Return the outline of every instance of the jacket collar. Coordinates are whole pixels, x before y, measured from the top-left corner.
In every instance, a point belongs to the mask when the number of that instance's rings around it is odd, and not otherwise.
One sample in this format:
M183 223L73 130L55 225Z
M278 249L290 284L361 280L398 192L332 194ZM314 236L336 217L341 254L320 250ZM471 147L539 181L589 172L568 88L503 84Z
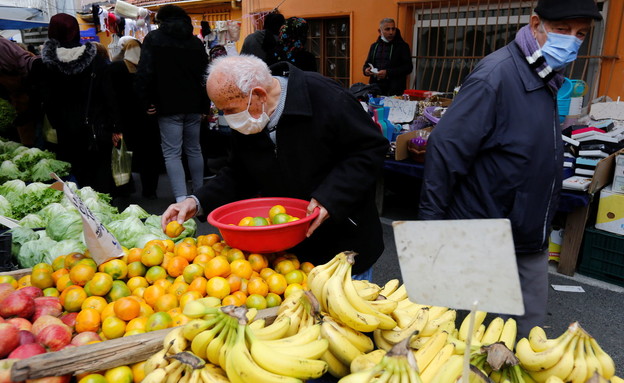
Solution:
M507 49L509 49L512 58L517 69L520 74L521 82L522 80L526 92L530 92L545 87L546 85L542 79L531 69L523 54L517 45L513 42L507 45Z
M53 39L49 39L44 44L41 56L43 63L49 66L57 68L61 72L67 75L72 75L83 72L89 66L96 56L96 46L87 42L84 46L80 46L72 48L61 48L59 42Z
M312 116L313 112L311 102L309 97L307 81L305 73L290 63L284 62L279 62L270 67L271 71L274 76L283 76L288 78L288 82L287 95L283 113L283 115L293 115Z

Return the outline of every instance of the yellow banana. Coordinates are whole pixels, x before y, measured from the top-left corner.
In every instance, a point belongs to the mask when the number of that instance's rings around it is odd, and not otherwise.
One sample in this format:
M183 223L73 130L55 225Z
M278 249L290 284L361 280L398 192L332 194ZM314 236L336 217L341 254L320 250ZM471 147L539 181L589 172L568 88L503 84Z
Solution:
M592 377L596 372L601 376L603 376L602 366L600 362L594 353L593 349L589 341L589 337L583 336L583 341L585 348L586 357L587 363L587 375L588 379Z
M259 319L255 320L248 324L248 326L255 330L266 327L265 326L266 321L263 317L262 319Z
M302 304L301 298L303 295L303 291L295 291L294 293L285 298L283 302L280 305L278 309L278 316L283 315L285 311L291 311L297 307Z
M227 353L232 349L233 345L236 340L237 333L237 328L233 324L231 329L228 334L222 347L218 351L218 362L217 366L224 368L226 363Z
M364 353L359 350L359 349L349 342L349 340L333 326L328 322L323 322L321 326L321 336L329 341L328 350L345 365L349 366L354 358Z
M397 327L402 328L404 328L408 326L412 321L415 315L414 313L408 312L408 310L399 308L397 308L390 314L397 324Z
M520 339L516 346L516 354L523 368L530 371L539 371L550 368L556 364L560 360L567 348L569 343L575 338L578 330L578 325L573 324L565 331L565 336L561 337L558 343L553 347L541 352L534 352L531 348L527 338Z
M479 327L483 322L488 312L480 311L474 311L476 312L471 312L465 317L460 326L458 335L458 339L466 341L469 335L468 331L471 318L474 316L474 321L473 336Z
M328 310L331 316L336 317L351 328L364 332L370 332L378 328L380 321L377 316L361 312L354 307L346 296L343 284L345 275L351 265L346 262L341 262L337 271L329 280L326 285L326 291L331 292L326 295Z
M159 368L163 368L169 364L169 360L165 359L167 349L163 349L150 356L146 361L144 367L144 371L146 375L155 370Z
M274 322L269 325L257 330L255 329L253 330L255 335L260 339L266 340L277 339L283 338L287 332L289 328L291 320L288 316L282 316L277 318L276 318Z
M392 279L388 281L387 281L381 289L379 293L381 295L382 295L387 298L400 286L400 281L397 279Z
M222 330L211 340L206 349L206 358L211 364L219 365L219 354L220 350L224 345L227 339L227 337L230 331L234 331L232 322L226 322L226 324Z
M531 347L535 352L539 352L544 351L555 345L557 341L548 339L546 334L543 328L539 326L534 326L530 331L528 337L529 343Z
M566 382L575 383L585 383L589 376L587 376L587 363L585 355L585 349L584 342L579 335L577 336L575 348L575 353L572 372L569 374L565 380Z
M419 312L405 328L401 328L390 330L381 330L381 334L388 343L396 344L408 337L411 337L414 333L419 334L424 328L428 322L428 309L424 308L419 311Z
M429 308L429 320L433 320L436 319L446 312L450 310L448 307L438 306L432 306L430 307Z
M343 363L335 356L328 350L322 355L320 359L326 362L328 366L328 373L334 377L341 378L349 374L350 372L349 366L348 366Z
M611 377L610 382L613 383L624 383L624 379L620 378L622 377L616 376L615 375Z
M394 345L386 341L384 337L381 335L381 331L382 330L378 329L373 331L373 337L375 345L380 349L387 351L389 351Z
M355 287L359 296L364 299L368 301L373 301L378 298L381 289L377 284L371 283L367 281L357 280L353 280L354 287Z
M315 266L307 275L307 284L310 288L312 283L313 284L315 279L321 274L331 274L330 270L335 267L339 258L341 253L332 258L331 260L324 264Z
M475 341L481 342L481 340L486 330L486 328L484 324L481 324L473 336L472 340Z
M291 314L293 315L289 315L290 320L290 324L286 333L284 336L288 337L297 334L304 314L304 309L303 305L299 305L296 310Z
M437 354L447 343L448 333L444 332L438 332L430 338L428 342L424 344L421 348L414 352L414 354L418 367L421 372L425 370L429 364Z
M455 348L455 353L458 354L464 354L467 345L466 342L458 339L453 335L449 334L447 340L448 343L453 345ZM476 341L472 341L471 344L471 352L481 347L480 343Z
M366 354L361 355L355 358L352 362L350 366L350 370L352 373L366 370L370 369L379 363L387 352L381 349L377 349Z
M431 378L427 375L426 380L423 375L426 371L421 374L421 378L424 383L446 383L455 382L462 373L463 361L463 356L455 354L449 357L442 366L437 369L437 373Z
M553 366L547 369L540 371L528 371L529 375L538 383L545 383L550 377L554 376L561 380L565 380L571 373L574 367L574 361L575 357L574 350L577 340L571 342L559 361Z
M237 383L256 383L260 382L269 383L303 383L300 379L276 374L268 371L259 366L255 361L251 355L245 341L245 324L239 323L236 332L236 339L226 355L225 370L230 381Z
M444 325L449 322L455 323L456 315L456 310L448 310L438 317L434 319L429 319L426 325L421 332L422 336L430 336L438 330L440 326Z
M326 264L317 266L308 274L307 285L309 289L315 296L319 302L321 310L327 312L328 308L326 302L326 298L323 293L326 289L327 283L336 271L341 262L345 257L344 253L340 253Z
M202 383L201 373L201 369L192 369L191 374L189 379L189 383Z
M553 375L551 376L549 376L544 383L565 383L565 381L561 378L559 376Z
M174 365L173 362L170 366L166 366L168 367L175 366L175 368L168 368L170 369L165 368L166 378L165 383L177 383L181 379L183 374L184 374L186 367L186 365L180 362Z
M602 367L602 376L606 379L611 379L615 374L615 365L613 359L602 349L594 338L590 337L589 341L594 354L598 359Z
M269 347L261 340L257 339L248 328L246 331L247 338L250 344L250 352L255 362L261 367L268 371L281 375L298 378L304 380L318 378L324 374L328 368L327 363L321 360L298 357L291 354L282 353L278 349ZM324 349L320 354L321 356L327 349L326 345ZM323 339L318 341L327 341Z
M267 344L273 347L282 347L282 348L307 344L315 340L319 339L321 331L321 327L320 322L311 326L307 327L297 334L292 336L278 339L270 340L264 340ZM253 334L256 334L255 329Z
M259 311L255 308L248 308L248 309L245 315L248 321L248 323L253 321L255 318L258 312Z
M329 316L324 316L323 320L328 322L339 332L352 344L362 352L367 353L373 350L375 346L371 338L364 334L347 326L339 321Z
M205 298L201 298L196 300L188 302L184 307L183 314L188 317L193 319L198 318L202 318L208 315L219 315L220 310L216 307L209 307L206 303Z
M202 383L226 383L230 382L230 381L225 373L224 374L213 372L215 371L209 368L205 367L200 370L200 375ZM211 366L209 363L207 366Z
M404 299L407 299L408 297L406 288L404 284L403 284L399 287L395 290L395 291L385 297L388 299L390 299L398 302Z
M504 343L510 350L514 351L514 346L516 342L517 332L517 324L515 318L508 318L505 322L499 341Z
M222 320L209 330L204 331L195 336L191 342L191 350L194 354L203 359L206 360L207 358L206 350L211 341L220 333L225 326L227 321L226 320Z
M391 314L396 308L399 302L389 299L378 299L376 300L366 300L367 303L376 311L383 314Z
M211 319L192 319L187 323L183 327L182 333L186 340L192 341L196 335L212 327L224 317L217 314Z
M166 373L164 369L165 368L157 368L146 374L142 381L142 382L149 383L160 383L165 382L166 378Z
M187 339L183 335L183 326L179 326L174 328L165 335L163 342L163 348L168 350L168 354L174 354L185 351L187 347L188 343Z
M424 337L416 335L413 335L410 340L409 347L413 349L414 350L418 350L422 348L433 336L429 337Z
M505 322L503 318L499 317L495 317L490 323L487 328L480 341L481 344L485 345L489 345L498 342L504 326Z

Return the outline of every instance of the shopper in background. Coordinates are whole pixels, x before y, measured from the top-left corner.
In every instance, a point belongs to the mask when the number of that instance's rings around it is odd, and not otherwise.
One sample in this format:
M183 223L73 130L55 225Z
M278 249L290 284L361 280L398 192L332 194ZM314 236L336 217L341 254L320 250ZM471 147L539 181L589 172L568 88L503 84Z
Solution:
M122 136L126 143L128 150L132 151L133 170L139 173L141 181L141 192L143 197L149 199L155 199L159 175L163 164L158 125L156 117L146 114L141 104L134 88L134 83L141 52L141 43L133 37L123 42L120 55L122 61L114 61L109 67L107 79L110 83L112 92L110 96L113 106L112 113L118 133L113 135L113 144L118 145Z
M418 218L425 220L507 218L511 223L526 314L518 318L518 337L526 337L533 326L543 326L546 314L548 291L548 241L551 223L557 208L562 179L563 148L556 104L557 92L564 80L563 69L574 60L583 41L590 33L592 21L602 18L593 0L540 0L528 24L519 30L514 41L484 58L464 81L458 94L432 133L427 144L425 171Z
M380 21L378 30L379 34L377 41L372 44L365 62L363 68L364 75L370 77L369 84L378 84L382 92L382 95L391 96L403 94L405 89L407 76L412 72L413 67L409 44L405 42L401 36L400 31L396 28L394 19L389 18L385 18Z
M270 65L277 62L284 61L289 62L300 69L306 71L317 71L316 59L314 55L305 49L308 33L308 25L305 19L297 17L291 17L286 20L280 29L277 45L272 57L266 58Z
M35 74L42 96L43 108L52 126L56 129L58 142L57 151L57 159L71 163L72 173L80 187L89 186L102 193L109 193L112 185L111 159L112 141L112 125L108 115L109 106L104 91L105 84L103 80L107 65L106 60L97 54L97 47L88 41L81 46L78 22L73 16L60 12L50 19L48 34L49 39L45 42L42 51L42 69ZM89 124L84 122L88 116Z
M277 44L280 29L285 20L283 15L276 10L267 14L266 14L263 21L264 23L264 29L256 31L247 36L244 41L240 53L245 54L253 55L267 62L268 59L272 60L271 56L273 53Z
M145 37L136 76L137 92L147 113L158 117L163 155L167 172L176 201L183 201L189 193L186 186L186 178L182 160L182 150L186 156L193 190L197 190L203 185L204 165L200 143L200 127L201 115L209 112L209 103L204 87L205 82L204 77L208 59L203 43L193 35L193 26L190 18L182 8L174 5L166 5L159 9L156 18L159 28L151 32Z
M269 69L264 62L252 55L221 57L210 65L207 86L208 94L216 106L223 111L232 132L233 145L229 163L194 196L169 207L162 216L163 231L169 221L177 220L182 222L194 216L201 209L206 213L223 204L260 195L268 197L289 197L309 200L308 214L318 207L320 213L309 229L307 239L292 250L302 259L317 264L325 263L341 251L352 250L357 252L354 274L364 273L365 279L371 280L372 266L383 251L382 229L375 205L375 181L381 171L388 144L358 101L336 82L314 72L304 72L289 63L282 62Z

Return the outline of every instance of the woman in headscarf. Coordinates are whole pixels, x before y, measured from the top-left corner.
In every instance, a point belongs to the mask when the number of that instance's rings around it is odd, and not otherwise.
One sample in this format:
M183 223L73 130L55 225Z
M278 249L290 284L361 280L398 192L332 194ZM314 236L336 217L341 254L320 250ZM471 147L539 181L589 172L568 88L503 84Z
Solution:
M112 136L111 125L106 112L108 107L103 90L105 85L103 78L107 65L106 60L97 54L97 47L89 42L81 45L79 27L76 18L68 14L61 13L51 16L48 31L48 40L44 43L41 57L43 65L39 73L34 74L42 94L43 108L52 126L56 129L58 142L56 158L71 163L72 173L80 187L90 186L100 192L109 193L112 182L110 159L112 144ZM89 124L84 123L88 117Z
M116 146L122 136L128 149L133 152L133 170L139 173L141 180L141 191L144 198L155 199L159 175L163 165L162 153L160 147L160 136L156 118L145 113L134 88L134 83L141 52L141 43L137 40L133 38L123 41L120 54L121 60L115 61L110 65L107 78L111 86L110 98L113 102L112 113L116 128L119 133L113 136ZM132 184L128 187L122 187L117 190L117 194L126 194L132 191Z
M274 53L274 62L286 61L291 63L300 69L306 71L317 71L316 57L305 49L305 44L307 40L308 30L308 25L305 19L296 17L292 17L287 19L280 29L278 43Z

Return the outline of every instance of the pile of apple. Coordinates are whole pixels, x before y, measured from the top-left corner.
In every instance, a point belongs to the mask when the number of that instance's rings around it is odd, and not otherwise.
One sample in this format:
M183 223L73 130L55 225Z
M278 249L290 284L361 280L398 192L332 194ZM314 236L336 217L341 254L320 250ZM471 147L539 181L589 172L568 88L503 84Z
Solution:
M75 320L78 313L64 313L58 297L43 296L42 290L33 286L28 286L16 290L10 283L0 283L0 383L11 382L10 375L11 367L16 361L36 355L82 345L101 340L96 332L84 332L74 335ZM28 382L65 383L70 381L71 375L35 379Z

